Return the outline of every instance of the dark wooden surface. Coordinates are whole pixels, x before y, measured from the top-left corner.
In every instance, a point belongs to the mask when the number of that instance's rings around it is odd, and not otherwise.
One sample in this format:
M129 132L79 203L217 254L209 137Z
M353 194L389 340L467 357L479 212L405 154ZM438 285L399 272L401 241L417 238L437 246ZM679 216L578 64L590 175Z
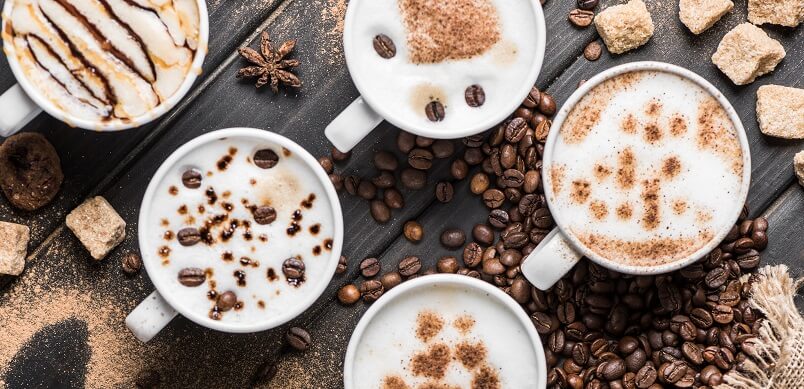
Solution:
M283 134L300 143L314 155L324 155L330 147L323 134L324 127L358 95L344 66L338 29L338 0L259 0L254 2L210 0L210 48L202 75L191 92L176 109L155 123L127 132L104 134L72 129L43 114L24 130L43 132L60 153L66 177L60 196L49 206L32 214L19 212L0 199L0 219L29 225L32 229L28 270L18 279L7 277L1 280L5 292L34 272L59 267L52 280L53 288L89 284L94 296L115 302L122 313L132 308L153 289L145 273L131 280L119 272L120 255L136 249L137 210L150 177L167 155L189 139L215 129L237 126L261 128ZM367 256L378 256L388 270L405 254L419 254L429 266L447 252L438 242L438 235L444 227L463 228L468 234L472 225L485 219L485 207L469 193L467 182L457 183L455 200L447 205L433 201L434 183L449 176L447 161L440 161L431 169L427 189L405 193L407 205L387 224L379 227L370 217L366 202L345 195L341 197L346 228L344 253L352 259L348 273L335 277L316 305L288 325L308 327L316 342L307 353L290 353L283 349L281 335L287 326L257 334L231 335L205 330L179 317L149 345L137 350L138 364L157 367L165 375L167 387L245 387L253 370L264 360L274 360L280 369L271 387L290 388L341 388L342 359L350 333L367 306L342 307L335 301L335 291L343 284L358 279L356 261ZM747 86L734 86L709 60L720 39L729 29L746 20L745 1L738 1L734 11L700 36L691 35L677 19L677 1L649 0L648 5L656 25L656 34L645 47L623 55L605 54L594 63L581 56L584 45L598 37L593 28L577 29L565 20L574 0L548 0L545 10L548 33L546 58L537 86L551 92L560 104L573 92L578 82L614 65L639 60L659 60L687 67L716 85L735 106L747 130L752 152L753 177L749 200L753 215L766 215L770 221L770 245L763 258L765 263L787 263L797 275L804 273L804 191L793 181L792 155L804 147L804 142L771 139L760 134L754 112L756 88L767 83L804 87L804 28L764 28L784 45L788 55L774 72ZM87 330L79 318L47 327L28 342L9 367L5 379L7 387L79 387L94 384L83 379L90 350L86 346ZM234 80L234 73L243 64L234 50L252 41L265 28L276 40L299 39L295 56L303 62L299 72L305 86L298 94L274 96L267 90L257 92L251 83ZM64 215L89 196L104 195L128 222L126 241L104 261L95 264L64 225ZM392 149L397 130L385 122L355 149L352 158L338 170L368 176L374 173L370 156L378 149ZM400 236L402 223L415 218L425 226L426 239L414 245ZM0 60L0 91L9 88L14 81L3 56ZM70 358L60 358L54 347L76 350ZM5 295L0 295L0 306L8 303Z

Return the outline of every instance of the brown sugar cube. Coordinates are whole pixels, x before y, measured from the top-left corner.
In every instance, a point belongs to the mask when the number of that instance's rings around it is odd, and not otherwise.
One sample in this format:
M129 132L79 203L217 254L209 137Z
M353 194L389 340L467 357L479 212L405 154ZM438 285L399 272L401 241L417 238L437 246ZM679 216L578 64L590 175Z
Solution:
M596 28L607 47L609 52L619 54L636 48L646 43L654 33L654 24L644 2L640 0L632 0L627 3L607 8L598 14L594 20Z
M756 111L760 129L765 134L771 136L790 139L804 139L804 89L774 85L763 85L758 89Z
M730 0L680 0L679 5L679 17L683 24L693 33L697 35L708 29L724 16L727 13L733 9L734 3Z
M797 153L794 157L794 169L800 185L804 186L804 150Z
M66 224L90 253L93 258L97 260L102 259L125 238L125 222L108 202L100 195L84 202L67 215Z
M773 70L776 66L786 55L785 50L779 42L771 38L761 29L749 23L742 23L727 33L722 39L712 58L713 63L737 85L744 85L753 82L756 78Z
M19 275L24 269L27 252L27 247L29 239L29 229L27 226L6 222L0 222L0 274L13 275Z
M795 27L804 20L804 1L800 0L748 0L748 20L752 23L760 25L765 23L774 24L790 27Z

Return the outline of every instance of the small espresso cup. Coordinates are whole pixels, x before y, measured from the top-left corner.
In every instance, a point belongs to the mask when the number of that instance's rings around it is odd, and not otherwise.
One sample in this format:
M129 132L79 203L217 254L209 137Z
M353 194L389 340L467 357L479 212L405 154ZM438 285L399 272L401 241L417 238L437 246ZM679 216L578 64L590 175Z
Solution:
M418 387L426 381L435 387L469 387L473 377L482 376L482 372L492 372L488 380L499 382L500 387L544 389L547 382L547 370L545 356L540 337L527 314L515 300L491 284L471 277L452 274L436 274L424 276L402 283L386 293L367 310L353 332L346 351L344 366L344 389L356 389L386 387ZM445 361L433 356L434 347L450 350ZM432 372L441 370L443 374L421 374L417 372L420 367Z
M651 275L675 271L701 259L723 240L739 216L747 196L751 175L750 151L745 132L738 115L727 99L712 85L700 76L682 67L660 62L634 62L611 68L588 80L571 95L556 116L544 147L542 178L546 203L557 226L546 234L521 265L522 272L531 283L542 290L550 288L584 256L602 267L626 274ZM604 131L623 131L601 144L594 148L581 149L579 145ZM649 157L641 161L624 149L637 143L645 145L642 156ZM609 90L624 87L631 95L615 102ZM734 134L729 133L728 142L718 132L728 121L733 125ZM684 151L674 147L673 141L702 148ZM640 73L653 84L640 86L631 76L638 78ZM673 93L676 98L665 106L659 98ZM677 200L689 196L705 206ZM712 161L723 161L721 171L708 164ZM557 142L562 142L561 157L556 152ZM691 93L701 99L677 97ZM723 187L718 187L718 177L730 177L721 181ZM565 176L567 167L572 167L570 176ZM641 259L622 260L628 255ZM715 177L711 171L726 172ZM720 151L727 149L732 153L716 154ZM707 213L713 203L716 211ZM618 112L613 118L606 113ZM690 238L677 231L694 235Z
M137 306L126 318L126 325L140 341L147 342L179 314L204 327L228 333L252 333L276 327L298 316L318 299L330 282L338 264L343 244L343 223L341 207L335 189L315 158L293 141L275 133L251 128L229 128L204 134L182 145L165 160L153 176L142 200L138 223L138 240L144 266L156 290ZM228 321L225 315L238 313L237 305L218 320L211 317L217 302L213 299L230 287L243 301L243 316ZM208 277L192 286L177 280L178 270L187 267L203 269ZM302 275L292 283L283 266L293 257L302 258ZM189 225L198 225L200 238L188 246L179 240L180 230ZM232 184L225 190L214 186L214 176L225 174L239 163L243 171L225 178ZM275 150L273 167L260 166L255 156L264 149ZM275 208L273 220L261 221L256 218L257 208L266 204ZM186 186L183 172L197 171L201 184ZM315 222L315 213L332 219L331 228ZM173 196L187 190L179 205L166 200L166 194ZM218 167L203 174L199 164L211 160ZM221 146L225 156L211 156L199 150L210 150ZM243 244L225 247L219 245L240 238ZM318 187L319 196L312 196L302 190ZM299 174L298 169L309 169L309 175ZM278 175L261 176L261 172L272 172ZM292 162L283 162L283 158L293 158ZM216 290L214 297L207 289ZM228 209L230 213L221 213L221 209ZM243 180L241 186L233 180ZM326 204L321 209L315 204ZM172 253L169 244L174 244ZM297 291L298 295L287 295Z
M335 147L342 151L349 151L384 120L402 129L417 135L438 139L453 139L477 134L491 128L503 120L521 104L537 80L544 56L546 32L543 12L539 2L528 0L491 0L499 14L500 39L484 53L469 59L446 60L436 63L413 64L409 58L406 28L396 0L354 0L350 2L345 16L343 40L345 59L352 79L361 96L354 101L327 126L325 134ZM390 58L382 58L373 47L373 39L380 34L391 37L397 52ZM466 101L467 88L474 85L479 86L485 91L485 102L478 107L470 107ZM443 104L445 114L439 122L428 119L425 108L429 102L437 100Z
M0 136L9 136L19 131L43 111L70 126L97 131L115 131L128 129L144 125L162 116L175 106L188 92L202 69L203 62L208 50L209 18L205 0L196 0L199 19L197 45L191 65L178 89L169 97L147 112L134 118L123 120L95 121L73 115L60 108L29 80L18 57L13 41L14 37L8 32L12 30L11 15L15 6L24 6L25 2L10 0L5 2L2 12L2 34L4 50L10 68L18 82L0 96L0 130Z

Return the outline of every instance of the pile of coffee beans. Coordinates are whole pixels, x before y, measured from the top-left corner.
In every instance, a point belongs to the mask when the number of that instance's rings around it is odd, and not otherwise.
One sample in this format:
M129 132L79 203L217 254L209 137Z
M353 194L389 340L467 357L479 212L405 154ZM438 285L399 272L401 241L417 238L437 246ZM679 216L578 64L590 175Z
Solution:
M556 106L551 96L534 88L528 97L510 118L486 135L465 138L463 154L451 162L451 175L454 180L470 179L470 191L480 197L489 210L486 220L473 227L469 243L462 231L446 230L441 235L442 244L449 248L463 246L462 260L452 256L444 256L437 261L436 269L423 269L419 256L405 256L396 267L376 279L368 278L358 285L347 284L338 293L339 302L348 305L361 300L370 303L402 281L437 272L467 275L492 283L510 295L527 311L543 341L549 370L548 383L550 388L642 388L683 387L708 388L718 385L728 370L740 367L746 356L744 351L754 345L761 314L749 307L750 285L756 278L750 273L760 265L760 253L767 245L767 221L763 218L749 220L747 208L722 244L700 261L676 272L657 276L631 276L608 270L584 259L565 277L547 291L537 290L520 273L519 264L543 239L555 225L543 195L541 172L544 144ZM428 154L414 149L433 145L402 132L399 138L400 150L409 153L410 170L423 172L430 166ZM421 240L421 226L414 222L405 227L405 237L414 242Z

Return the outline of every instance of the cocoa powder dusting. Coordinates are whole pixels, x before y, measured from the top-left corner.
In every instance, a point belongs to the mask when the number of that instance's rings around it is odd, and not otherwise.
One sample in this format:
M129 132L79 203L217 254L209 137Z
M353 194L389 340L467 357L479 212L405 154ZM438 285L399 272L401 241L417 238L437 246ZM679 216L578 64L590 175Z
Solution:
M423 342L427 343L443 329L444 321L442 317L431 311L423 311L418 314L417 319L416 337Z
M416 64L439 63L446 60L459 60L471 58L485 53L501 39L501 32L496 8L490 0L444 0L440 1L420 0L399 0L399 6L407 32L407 44L410 61Z

